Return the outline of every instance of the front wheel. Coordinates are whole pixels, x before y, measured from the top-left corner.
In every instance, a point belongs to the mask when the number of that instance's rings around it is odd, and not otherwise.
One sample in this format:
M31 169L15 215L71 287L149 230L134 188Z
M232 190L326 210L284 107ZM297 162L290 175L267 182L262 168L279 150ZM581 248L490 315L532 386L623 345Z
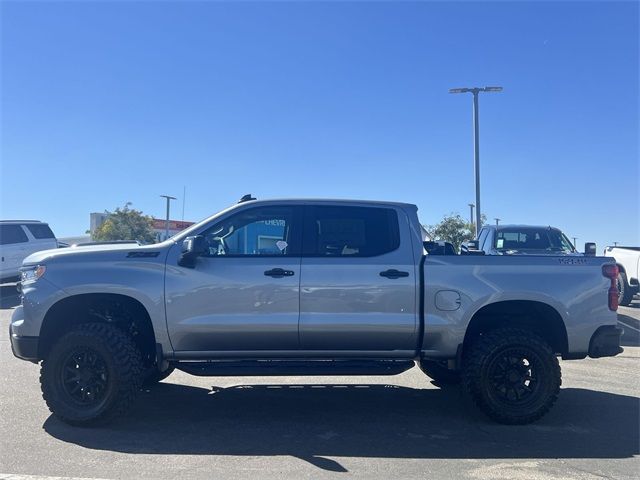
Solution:
M465 357L463 380L467 392L482 411L495 421L506 424L526 424L537 420L547 413L558 397L561 381L561 374L558 360L550 346L539 336L529 331L515 328L501 328L482 335L473 343Z
M51 412L56 416L67 423L75 425L88 425L107 421L125 412L133 402L140 388L142 372L141 354L131 338L122 331L111 325L98 323L82 324L63 336L55 343L46 359L42 362L40 379L43 396Z

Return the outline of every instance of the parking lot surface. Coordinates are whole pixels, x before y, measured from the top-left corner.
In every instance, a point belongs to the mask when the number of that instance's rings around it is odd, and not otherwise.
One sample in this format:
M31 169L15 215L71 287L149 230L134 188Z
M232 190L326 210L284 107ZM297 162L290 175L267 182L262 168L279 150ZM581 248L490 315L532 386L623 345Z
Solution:
M195 377L177 372L157 386L143 393L130 415L113 424L102 428L73 428L51 417L40 395L37 366L13 358L7 336L11 309L18 301L10 287L2 287L0 318L0 426L0 480L57 477L96 478L338 478L351 476L373 478L563 479L639 478L640 468L640 302L619 309L619 320L625 331L625 353L613 358L562 362L564 388L553 411L532 426L507 426L494 424L475 409L457 388L438 389L417 368L393 377L266 377L220 378Z

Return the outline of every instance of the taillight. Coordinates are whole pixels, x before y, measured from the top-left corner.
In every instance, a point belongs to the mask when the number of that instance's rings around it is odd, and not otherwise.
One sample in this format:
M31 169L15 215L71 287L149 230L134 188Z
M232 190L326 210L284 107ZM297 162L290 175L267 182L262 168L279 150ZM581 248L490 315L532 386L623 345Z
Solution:
M608 306L610 310L615 311L618 309L618 298L619 294L617 284L617 279L619 272L618 266L614 264L606 264L602 266L602 274L611 280L611 284L608 291Z

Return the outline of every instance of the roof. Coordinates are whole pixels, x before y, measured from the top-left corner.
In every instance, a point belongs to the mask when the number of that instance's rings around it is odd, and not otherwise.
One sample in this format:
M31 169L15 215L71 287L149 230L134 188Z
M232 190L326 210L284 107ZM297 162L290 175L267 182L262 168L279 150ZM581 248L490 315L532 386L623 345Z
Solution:
M362 204L369 205L390 205L400 207L406 207L417 208L414 204L400 202L377 200L342 199L336 198L269 198L265 199L247 200L241 203L245 205L252 203L290 203L299 204L322 203Z
M501 224L497 226L495 225L483 225L483 227L488 227L497 228L498 230L503 229L551 229L560 231L559 228L548 225L539 225L517 224Z
M26 223L41 224L46 224L46 222L44 222L37 220L0 220L0 224L7 224L18 223L22 224Z

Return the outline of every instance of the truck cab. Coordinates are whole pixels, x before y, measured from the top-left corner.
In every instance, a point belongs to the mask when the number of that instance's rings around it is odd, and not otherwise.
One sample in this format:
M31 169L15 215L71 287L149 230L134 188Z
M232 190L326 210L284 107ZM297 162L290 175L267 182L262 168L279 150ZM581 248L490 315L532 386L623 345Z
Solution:
M514 225L484 225L478 236L478 248L488 255L574 255L578 253L575 247L559 228L548 226Z

